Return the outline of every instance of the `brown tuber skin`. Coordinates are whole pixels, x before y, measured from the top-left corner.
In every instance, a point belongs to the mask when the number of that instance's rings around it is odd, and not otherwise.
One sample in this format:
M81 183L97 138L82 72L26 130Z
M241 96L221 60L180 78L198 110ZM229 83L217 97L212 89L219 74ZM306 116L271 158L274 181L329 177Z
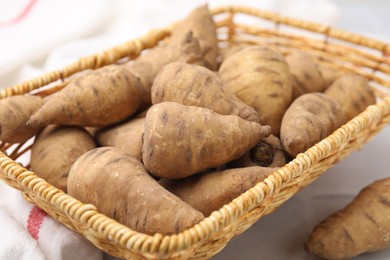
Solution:
M117 147L122 149L127 152L138 160L142 160L141 150L142 152L142 136L144 132L145 126L145 117L139 118L131 118L131 119L116 125L101 129L95 134L95 138L99 146L108 146Z
M336 100L340 104L346 115L348 121L350 120L362 112L370 105L375 104L375 96L368 84L368 80L361 76L352 74L348 74L337 79L324 93L329 96Z
M293 100L300 96L306 93L317 92L322 92L326 87L325 81L317 64L311 56L304 52L296 51L286 56L286 61L293 76Z
M95 204L100 212L139 232L152 235L156 233L167 235L180 232L196 224L204 218L203 214L194 209L159 185L148 173L140 162L124 151L118 148L112 147L101 147L88 152L78 159L70 171L68 182L68 194L85 203Z
M244 192L251 188L277 170L277 168L268 168L256 166L252 167L232 169L203 173L178 180L160 179L159 182L162 186L186 202L194 208L202 212L205 216L209 216L214 211L219 209L224 205L230 202Z
M51 124L94 126L104 126L116 123L129 117L140 108L145 108L151 104L150 90L155 77L160 69L168 63L179 60L189 61L198 56L202 57L213 69L212 57L216 56L216 39L215 26L206 5L195 10L173 30L170 43L150 49L134 61L120 65L113 64L81 75L68 83L66 87L50 98L39 111L30 118L29 123L35 127L41 127ZM198 39L201 53L192 55L190 54L193 44L188 37L189 31ZM190 47L183 46L188 44L187 40L190 40ZM194 51L199 51L199 48L193 48Z
M252 44L243 42L241 43L237 43L237 42L235 43L230 43L229 46L225 47L226 48L221 48L220 53L222 61L222 62L230 56L235 53L242 50L243 49L248 47L253 46Z
M329 135L347 121L344 112L338 102L326 95L321 93L309 93L301 96L294 101L284 115L281 127L281 137L280 139L285 150L293 157L300 153L305 151L309 148Z
M335 80L344 75L344 73L329 66L321 64L319 64L319 69L324 80L326 88L327 88L334 83Z
M198 39L194 37L192 31L189 31L185 36L181 44L181 55L178 61L190 64L202 66L205 66L205 63L202 55L203 55Z
M286 154L279 139L273 135L270 135L259 142L259 143L243 156L238 159L233 161L228 164L229 168L236 168L256 166L269 167L280 167L286 164L287 160L286 159Z
M33 126L45 126L51 124L78 125L83 126L102 126L115 123L126 118L136 112L140 105L144 94L141 88L139 80L126 70L124 66L113 64L96 70L89 73L72 81L63 89L48 99L40 110L39 110L30 118L29 123Z
M217 113L224 115L236 115L248 121L258 122L258 114L253 108L247 105L235 96L234 92L229 88L225 86L219 78L217 74L203 67L179 62L173 62L163 67L155 79L152 89L152 103L155 104L169 101L191 106L205 107Z
M210 13L207 5L203 5L193 10L185 20L177 25L173 32L172 36L169 40L169 44L173 46L178 46L182 44L182 40L183 36L190 31L192 31L194 37L198 39L201 51L201 55L204 59L204 65L211 70L217 70L218 40L216 34L216 28L211 13Z
M31 154L30 163L32 171L36 172L36 174L58 188L66 192L67 190L67 180L70 169L73 163L82 155L88 151L94 149L96 145L93 139L85 129L77 127L67 126L59 126L51 125L42 130L35 139L31 149Z
M360 192L349 205L325 219L315 227L305 244L306 251L317 256L327 259L345 259L353 257L366 252L373 252L385 249L390 248L390 242L389 238L390 230L390 178L380 180L376 181L363 189Z
M26 124L32 114L36 112L43 104L44 102L42 98L36 96L22 95L15 96L7 97L0 100L0 139L2 142L15 143L22 143L26 141L37 133L40 129L40 127L33 127Z
M231 55L223 61L219 70L219 75L226 85L234 90L236 96L244 102L254 108L259 113L259 122L263 125L267 125L271 126L272 132L275 136L279 136L280 128L280 124L284 113L288 107L292 100L292 76L283 55L268 46L262 46L258 45L245 48Z
M193 10L183 21L176 25L170 38L166 40L165 44L152 48L132 62L125 64L128 70L135 76L140 79L141 85L146 94L142 102L144 107L151 104L151 99L150 92L154 79L162 67L174 61L179 61L204 65L212 70L216 70L217 66L217 42L215 25L212 19L211 13L210 13L206 4Z
M145 126L144 141L142 151L143 162L147 170L153 174L160 177L176 179L181 178L195 174L209 168L214 168L224 164L241 156L265 137L270 134L270 126L262 126L257 123L244 120L237 116L231 115L220 115L205 108L191 106L187 106L172 102L163 102L151 107L147 114Z

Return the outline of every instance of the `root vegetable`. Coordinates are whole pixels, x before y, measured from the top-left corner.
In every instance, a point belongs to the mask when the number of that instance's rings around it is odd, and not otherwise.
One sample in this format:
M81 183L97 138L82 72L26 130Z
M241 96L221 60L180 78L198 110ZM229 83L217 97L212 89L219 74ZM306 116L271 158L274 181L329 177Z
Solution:
M280 167L286 164L287 161L285 152L279 139L273 135L270 135L259 142L259 143L243 156L238 159L233 161L229 163L229 167L234 168L248 167L252 166L273 167Z
M255 166L244 168L230 169L222 171L209 172L200 174L177 180L161 179L158 181L162 186L186 202L194 208L202 212L205 216L209 216L214 211L219 209L224 205L230 202L244 192L251 188L278 169Z
M164 45L158 46L149 50L133 62L127 63L123 65L130 73L139 79L141 87L144 93L141 106L143 108L151 105L151 88L156 76L163 66L172 62L179 61L203 65L204 63L202 53L200 52L199 41L192 36L192 32L190 32L182 37L182 46Z
M99 146L111 146L120 148L127 152L138 160L142 160L141 150L142 152L142 136L144 132L145 126L145 117L131 119L116 125L101 129L96 133L95 138Z
M225 82L227 86L233 89L237 97L255 109L259 115L259 122L264 125L270 125L274 135L279 137L280 125L284 113L291 102L292 98L292 77L283 55L269 47L265 46L251 46L243 49L233 54L223 61L219 70L220 77Z
M317 92L322 92L326 87L326 85L318 65L310 55L304 52L296 51L286 56L286 61L293 76L294 81L293 84L293 100L300 96L306 93Z
M144 139L142 151L143 162L147 170L157 176L161 177L177 179L192 175L200 172L205 169L217 167L240 157L261 140L270 134L270 126L262 126L257 123L244 120L237 116L231 115L220 115L205 108L190 106L186 106L172 102L163 102L151 107L146 116Z
M89 73L72 81L63 89L48 99L42 107L30 118L29 123L33 126L45 126L51 124L81 125L84 126L102 126L115 123L126 118L134 113L139 107L144 94L138 79L126 70L123 66L117 65L109 65Z
M197 64L201 63L212 70L216 70L217 66L217 42L215 25L212 19L211 13L210 13L206 4L193 10L183 21L176 25L170 38L166 40L164 45L158 46L149 50L134 61L125 65L132 74L139 78L142 86L146 94L143 101L144 107L151 104L150 92L154 79L162 67L172 62L177 61L189 62ZM202 61L198 60L201 56ZM199 49L197 45L199 43Z
M353 257L366 252L372 252L390 248L389 234L390 230L390 178L386 178L377 181L367 186L354 198L352 202L342 209L328 217L316 226L310 235L305 245L305 249L310 253L326 259L345 259Z
M110 65L82 75L69 82L66 87L48 100L39 111L30 118L29 122L33 127L55 124L91 126L103 126L112 124L127 118L140 108L144 108L151 104L150 91L154 79L160 69L165 65L174 61L180 60L181 56L193 57L187 52L192 49L180 44L187 44L189 30L198 38L201 51L200 57L208 58L211 65L210 58L216 49L216 41L215 28L208 9L206 5L194 10L183 22L178 24L176 29L172 33L170 43L150 49L134 61L121 65ZM215 37L215 47L212 41Z
M87 131L82 128L67 126L59 126L51 125L42 130L35 139L31 149L31 155L30 162L31 168L36 174L61 190L67 191L67 180L70 169L73 163L82 155L88 151L95 148L96 145L93 139Z
M222 60L223 61L233 54L239 51L240 51L245 48L252 46L251 44L242 42L244 43L232 43L227 47L220 50L220 52Z
M251 121L258 122L258 116L256 111L251 107L247 105L235 96L234 92L229 88L224 86L223 82L219 79L218 75L204 67L182 63L183 62L174 62L163 67L155 79L152 89L152 103L155 104L168 101L180 103L185 105L203 107L210 109L217 113L224 115L236 115L244 119Z
M191 64L202 66L204 66L204 61L202 55L201 48L198 39L193 37L193 35L192 31L189 31L185 36L185 37L182 42L181 47L181 56L178 60L178 61L186 63Z
M320 71L325 83L326 88L327 88L333 84L335 80L342 76L344 73L329 66L328 66L320 64L318 65L320 70Z
M160 233L166 235L180 232L194 225L204 218L202 214L160 186L147 172L141 163L133 157L121 149L113 147L102 147L89 151L77 160L70 172L68 182L68 193L74 197L85 203L95 204L100 212L139 232L150 234Z
M281 127L281 141L284 148L293 158L298 154L305 151L318 142L329 135L347 121L344 112L338 102L326 95L321 93L309 93L298 97L291 105L284 115Z
M37 133L40 129L40 127L33 127L26 124L32 114L36 112L44 103L43 99L39 97L26 95L18 95L5 98L0 100L0 139L2 142L17 143L21 143L26 141Z
M216 34L216 28L211 13L210 13L207 5L202 5L191 12L187 19L177 25L170 40L169 44L175 46L180 46L182 41L183 37L187 32L192 31L194 37L198 39L201 51L201 55L204 59L205 66L211 70L217 70L218 40Z
M359 114L367 108L367 106L374 104L376 102L374 93L371 89L368 84L368 80L362 76L350 74L341 77L336 80L324 93L339 102L347 117L347 121L351 119Z

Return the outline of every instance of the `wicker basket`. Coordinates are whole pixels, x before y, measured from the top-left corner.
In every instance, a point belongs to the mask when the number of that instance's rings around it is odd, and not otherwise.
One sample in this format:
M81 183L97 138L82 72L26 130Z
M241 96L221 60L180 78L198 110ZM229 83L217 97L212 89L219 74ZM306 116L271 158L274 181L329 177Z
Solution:
M243 7L222 7L212 11L218 27L218 34L221 50L230 44L244 42L252 44L259 43L271 44L285 54L295 49L302 49L315 55L321 63L341 70L352 71L369 79L378 99L376 104L368 107L365 111L337 130L331 135L308 150L258 184L193 227L178 234L167 236L156 234L152 236L137 232L99 213L94 205L84 204L71 197L28 170L29 165L22 166L17 162L21 156L27 156L32 141L20 145L0 144L3 153L0 152L0 176L3 181L22 192L27 200L41 208L60 222L83 235L100 249L114 256L131 259L194 258L209 258L217 253L228 243L231 238L243 232L261 217L270 213L300 190L320 176L323 172L366 143L390 122L390 100L389 89L390 61L387 56L390 52L390 46L381 42L326 26L285 17L270 12ZM139 55L142 50L155 46L159 41L168 36L173 27L165 29L153 31L143 37L126 43L92 56L85 57L73 64L4 90L0 94L0 98L29 92L44 95L52 94L63 87L62 82L71 75L87 69L95 69L111 63L128 61Z

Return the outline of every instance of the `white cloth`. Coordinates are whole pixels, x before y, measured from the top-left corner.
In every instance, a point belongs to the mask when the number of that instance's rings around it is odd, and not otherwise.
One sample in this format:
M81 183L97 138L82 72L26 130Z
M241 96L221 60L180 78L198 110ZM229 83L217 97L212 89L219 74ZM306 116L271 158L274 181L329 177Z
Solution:
M109 17L107 10L109 6L105 0L85 1L74 0L62 1L38 0L24 0L14 1L0 0L0 48L1 52L0 65L0 75L3 75L29 62L48 54L53 48L60 45L64 42L84 36L93 34L99 30Z
M82 236L72 231L46 214L43 210L26 202L18 191L7 186L3 183L0 183L0 244L0 259L27 260L46 260L44 259L55 260L65 259L74 260L98 260L103 258L102 252L95 247Z

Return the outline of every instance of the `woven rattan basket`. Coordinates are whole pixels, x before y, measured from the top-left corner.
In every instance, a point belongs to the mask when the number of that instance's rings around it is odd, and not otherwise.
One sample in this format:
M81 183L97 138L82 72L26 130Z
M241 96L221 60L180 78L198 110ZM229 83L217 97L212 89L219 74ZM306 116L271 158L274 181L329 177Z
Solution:
M81 203L48 183L29 170L29 165L21 165L18 161L27 156L30 148L31 141L20 145L0 144L3 153L0 153L0 176L3 181L22 192L27 200L41 208L60 222L83 235L100 249L114 256L131 259L144 258L158 259L165 258L209 258L217 253L228 243L231 238L243 232L261 217L272 212L301 189L319 177L322 173L373 138L390 120L390 97L388 88L390 87L390 60L386 54L390 54L390 46L385 43L322 25L280 16L271 12L242 7L222 7L212 11L218 27L218 34L221 49L235 43L245 42L251 44L264 43L273 45L283 53L288 53L292 50L299 49L312 53L321 63L341 70L352 71L369 79L377 97L378 102L337 130L333 134L309 149L266 179L196 225L179 234L164 236L160 234L150 235L139 233L99 213L95 206ZM61 89L63 80L76 73L88 69L95 69L111 63L127 61L138 56L142 50L153 47L161 40L169 35L173 26L165 29L153 31L143 37L126 43L92 56L85 57L73 64L4 90L0 94L1 98L30 92L42 95L49 95Z

